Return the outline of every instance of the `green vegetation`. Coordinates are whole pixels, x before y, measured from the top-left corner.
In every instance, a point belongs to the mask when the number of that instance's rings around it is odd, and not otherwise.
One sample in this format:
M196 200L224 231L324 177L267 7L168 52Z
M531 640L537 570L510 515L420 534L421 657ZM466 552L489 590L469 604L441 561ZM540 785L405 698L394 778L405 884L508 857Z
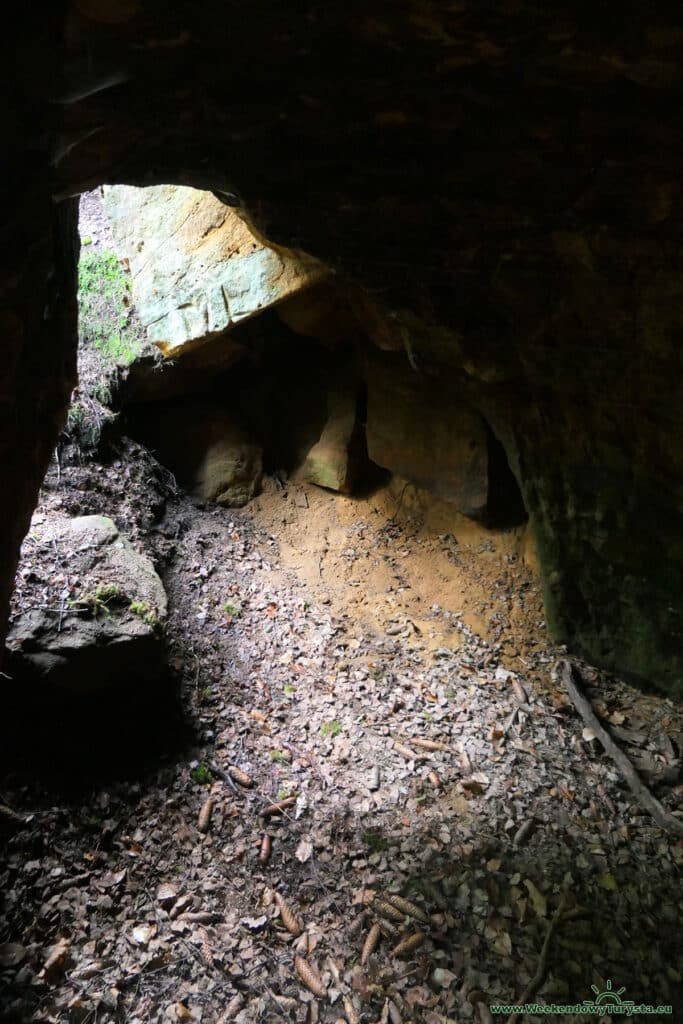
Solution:
M157 629L161 626L161 622L154 609L143 601L131 601L129 605L129 610L146 624L153 629Z
M141 347L138 332L131 316L130 281L115 253L101 250L87 250L82 252L79 264L79 331L81 343L86 346L93 346L102 353L105 362L117 366L128 366L139 353Z
M223 610L229 615L233 617L238 617L241 613L241 609L234 605L230 603L223 603Z
M320 728L320 733L322 737L331 736L337 736L342 730L341 723L337 720L333 720L322 724Z
M270 750L270 758L272 762L283 764L281 763L286 763L290 760L284 751L278 750Z
M68 599L67 606L72 609L88 611L94 618L101 614L110 615L109 605L114 602L119 602L128 600L122 589L116 584L100 584L93 593L85 592L75 598Z
M212 780L212 773L204 764L198 764L191 772L191 777L194 782L202 785L209 784Z
M98 585L93 592L84 592L74 598L70 598L67 602L68 608L86 611L95 618L100 614L111 615L110 606L114 604L127 605L129 611L138 617L154 630L161 626L161 622L154 608L142 601L130 599L123 589L118 584L112 583Z
M291 695L295 693L296 689L294 685L290 684L285 684L283 688L284 695Z
M78 305L79 309L79 384L73 393L63 436L84 451L93 450L99 446L104 428L113 423L116 417L111 408L118 375L141 354L146 344L144 332L132 306L130 276L114 252L96 248L91 238L83 238L79 267Z
M389 840L378 832L376 831L365 831L361 837L363 844L369 849L374 852L387 851L390 846Z

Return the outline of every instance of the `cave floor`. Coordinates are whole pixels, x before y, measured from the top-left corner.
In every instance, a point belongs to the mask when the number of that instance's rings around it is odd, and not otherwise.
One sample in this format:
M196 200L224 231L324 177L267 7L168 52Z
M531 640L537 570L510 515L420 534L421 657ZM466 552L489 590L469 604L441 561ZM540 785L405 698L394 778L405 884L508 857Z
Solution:
M625 1002L674 1006L669 1021L683 1012L681 911L683 842L663 833L640 809L552 675L558 652L545 636L537 582L520 557L520 531L491 534L473 526L456 535L429 530L401 492L382 490L360 501L267 478L262 496L242 511L200 507L175 490L148 454L125 440L113 462L68 459L49 473L35 522L55 512L106 514L155 557L169 595L168 654L186 728L179 731L160 705L140 724L136 696L122 688L120 702L138 729L114 737L115 762L91 777L86 744L73 740L49 753L32 751L4 769L1 799L28 820L0 822L0 1009L7 1020L66 1021L422 1021L492 1021L491 1006L511 1003L531 988L544 1003L577 1004L611 988ZM672 809L683 793L679 780L683 709L670 700L640 693L605 674L583 667L591 701L656 792ZM22 561L14 611L33 601L51 602L64 584L56 567L35 565L28 543ZM375 920L383 926L377 947L361 964L361 950ZM297 955L318 972L305 981L294 966ZM234 764L250 777L248 788L229 776ZM200 813L212 799L207 831L199 831ZM90 730L108 732L94 710ZM54 769L62 761L73 769L67 780ZM414 904L388 904L396 894Z

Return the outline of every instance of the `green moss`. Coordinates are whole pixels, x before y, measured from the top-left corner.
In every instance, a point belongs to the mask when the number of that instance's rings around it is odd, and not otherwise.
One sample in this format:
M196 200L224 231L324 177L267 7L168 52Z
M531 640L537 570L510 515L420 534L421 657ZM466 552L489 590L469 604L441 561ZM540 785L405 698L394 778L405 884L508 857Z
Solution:
M341 723L337 720L333 720L323 724L320 728L320 733L322 737L331 736L337 736L342 730Z
M99 584L93 592L84 592L74 598L68 599L67 606L72 609L86 611L94 617L101 614L110 615L109 605L116 602L124 602L128 600L122 588L117 584Z
M377 852L386 851L391 847L388 839L376 831L364 831L361 837L363 843L370 851Z
M191 770L191 778L195 783L203 785L209 784L212 780L212 773L205 765L200 764Z
M151 628L156 629L160 628L161 622L155 610L149 605L142 601L136 600L130 602L129 606L129 610Z
M79 332L81 344L95 347L102 355L105 362L118 366L127 366L137 357L141 347L136 328L132 321L129 277L114 252L99 250L87 250L81 254L79 265Z

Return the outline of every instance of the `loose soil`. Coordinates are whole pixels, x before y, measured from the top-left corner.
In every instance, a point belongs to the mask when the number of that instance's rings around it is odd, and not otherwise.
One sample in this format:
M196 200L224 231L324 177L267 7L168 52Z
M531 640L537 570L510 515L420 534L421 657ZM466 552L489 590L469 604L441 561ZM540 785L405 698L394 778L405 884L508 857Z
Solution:
M493 1004L510 1004L527 990L546 1003L575 1004L611 988L637 1003L672 1004L674 1016L683 1003L681 931L683 843L653 826L580 719L552 674L558 654L545 636L538 582L523 558L528 549L523 530L489 533L398 483L356 500L266 477L263 494L243 511L199 506L177 490L171 476L140 445L121 437L103 459L86 458L65 442L47 478L31 531L56 514L104 513L154 558L169 594L169 679L150 681L150 695L121 690L107 701L82 702L45 726L35 705L3 757L0 865L0 1005L6 1021L170 1021L490 1021ZM682 708L583 666L589 694L602 719L670 810L681 807ZM35 602L58 610L78 585L58 556L39 560L29 532L23 552L13 613ZM382 925L376 949L360 957L374 922Z

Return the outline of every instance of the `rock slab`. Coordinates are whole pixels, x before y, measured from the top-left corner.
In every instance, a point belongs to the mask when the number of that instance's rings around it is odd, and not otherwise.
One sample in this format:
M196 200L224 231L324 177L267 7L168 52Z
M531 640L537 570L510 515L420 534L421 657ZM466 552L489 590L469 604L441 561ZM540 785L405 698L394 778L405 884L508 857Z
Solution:
M60 614L51 609L32 608L24 612L12 623L7 640L10 674L20 680L27 678L69 691L88 694L112 687L121 687L159 675L164 663L164 646L160 628L167 616L167 599L163 585L150 559L136 549L120 532L109 517L93 515L49 524L36 540L39 545L56 548L67 579L77 581Z
M134 302L150 339L166 355L175 357L211 337L329 276L327 269L312 257L281 247L264 244L241 215L208 192L182 186L160 185L146 188L115 186L104 189L104 204L119 255L128 260L133 282Z

